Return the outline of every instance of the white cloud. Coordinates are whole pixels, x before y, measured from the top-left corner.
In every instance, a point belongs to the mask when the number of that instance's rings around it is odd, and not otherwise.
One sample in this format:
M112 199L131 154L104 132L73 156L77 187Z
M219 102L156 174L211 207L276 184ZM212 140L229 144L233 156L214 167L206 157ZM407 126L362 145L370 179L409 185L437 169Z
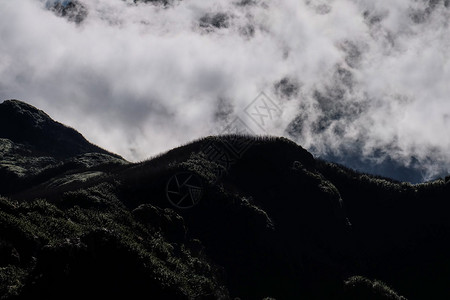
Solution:
M43 0L0 1L0 99L17 98L38 106L56 119L77 129L91 141L131 160L140 160L198 137L217 131L224 121L216 119L220 100L234 107L233 114L238 115L263 90L279 101L283 111L283 119L273 124L271 133L280 135L297 114L303 120L302 133L297 138L298 142L319 154L326 151L340 151L353 143L360 143L369 159L375 149L389 147L392 157L406 163L413 156L419 159L430 159L444 168L450 168L450 136L447 131L450 121L450 51L449 9L441 2L427 14L425 1L371 1L367 0L301 1L296 0L256 1L254 5L237 5L238 1L220 0L209 1L191 0L176 1L168 7L150 4L133 5L132 1L112 0L80 0L90 12L82 24L71 23L48 10ZM300 89L289 101L274 92L273 85L286 77L291 78ZM199 26L201 17L225 12L227 27L220 28ZM429 166L432 176L436 166Z

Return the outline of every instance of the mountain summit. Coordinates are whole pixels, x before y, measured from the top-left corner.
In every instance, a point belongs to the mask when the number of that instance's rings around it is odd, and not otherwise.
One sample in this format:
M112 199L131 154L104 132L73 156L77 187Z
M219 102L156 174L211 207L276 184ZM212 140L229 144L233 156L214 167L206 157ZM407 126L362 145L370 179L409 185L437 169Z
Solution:
M16 100L8 100L0 104L0 138L4 139L8 139L17 144L23 144L29 146L36 155L43 156L48 156L61 159L68 158L78 155L92 152L106 154L116 157L120 157L90 143L79 133L75 130L53 120L44 112L26 103Z
M82 135L75 130L53 120L44 112L26 103L16 100L7 100L0 104L0 181L0 192L10 191L15 186L13 182L35 176L43 171L62 166L69 168L75 164L94 165L99 163L119 161L126 163L122 158L88 142Z

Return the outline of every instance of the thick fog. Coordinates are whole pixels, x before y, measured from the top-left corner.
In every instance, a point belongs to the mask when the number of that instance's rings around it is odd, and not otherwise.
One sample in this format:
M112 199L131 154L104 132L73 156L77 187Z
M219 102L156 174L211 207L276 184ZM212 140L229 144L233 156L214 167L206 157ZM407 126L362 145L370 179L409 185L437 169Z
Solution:
M269 1L235 0L190 0L148 3L117 0L81 0L75 5L69 6L70 1L0 0L0 100L19 99L43 109L55 119L77 129L89 140L132 161L142 160L202 136L223 132L229 124L239 124L242 130L260 134L282 135L291 138L317 156L365 166L364 171L387 161L401 167L420 170L423 181L445 173L450 169L450 1L378 0L345 0L325 1L273 0ZM256 111L265 114L263 127L258 126L258 117ZM271 118L261 103L267 104L273 108Z

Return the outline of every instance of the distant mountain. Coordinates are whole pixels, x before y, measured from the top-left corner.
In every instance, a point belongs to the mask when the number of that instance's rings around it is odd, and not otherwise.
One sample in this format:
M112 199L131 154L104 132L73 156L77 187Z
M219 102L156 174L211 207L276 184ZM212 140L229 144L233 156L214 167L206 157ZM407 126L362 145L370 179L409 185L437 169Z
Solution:
M447 215L449 208L450 180L439 180L425 184L413 185L367 175L317 159L300 146L285 138L269 137L261 138L231 135L208 137L171 150L164 154L142 163L130 163L87 142L79 133L52 120L41 111L20 101L7 101L0 105L2 147L0 151L3 176L0 185L0 294L3 299L93 299L97 298L210 299L262 299L266 297L287 299L448 299L450 274L450 221Z
M413 183L420 183L426 181L427 166L426 161L419 162L416 158L411 157L408 166L391 157L389 149L385 149L384 151L379 151L372 155L371 159L365 159L362 150L355 147L344 154L331 154L323 155L322 159L338 163L359 171L362 172L394 179L398 181L403 181ZM441 171L438 177L446 175L448 173ZM431 163L433 161L427 161Z

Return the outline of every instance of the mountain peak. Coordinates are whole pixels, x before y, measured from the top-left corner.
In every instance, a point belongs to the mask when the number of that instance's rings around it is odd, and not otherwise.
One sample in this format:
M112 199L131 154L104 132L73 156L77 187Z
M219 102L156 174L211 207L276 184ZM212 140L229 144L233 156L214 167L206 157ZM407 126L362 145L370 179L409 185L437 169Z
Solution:
M0 138L8 139L15 143L24 144L31 147L32 151L39 156L48 156L58 158L67 158L82 154L91 152L107 154L118 157L110 153L105 150L90 143L79 133L73 129L53 120L50 116L33 106L24 102L17 100L7 100L0 104Z
M42 126L42 124L50 120L51 122L51 118L44 112L31 105L16 99L10 99L12 100L7 100L0 104L0 111L8 112L13 114L16 116L20 116L23 121L27 121L31 125L38 127Z

